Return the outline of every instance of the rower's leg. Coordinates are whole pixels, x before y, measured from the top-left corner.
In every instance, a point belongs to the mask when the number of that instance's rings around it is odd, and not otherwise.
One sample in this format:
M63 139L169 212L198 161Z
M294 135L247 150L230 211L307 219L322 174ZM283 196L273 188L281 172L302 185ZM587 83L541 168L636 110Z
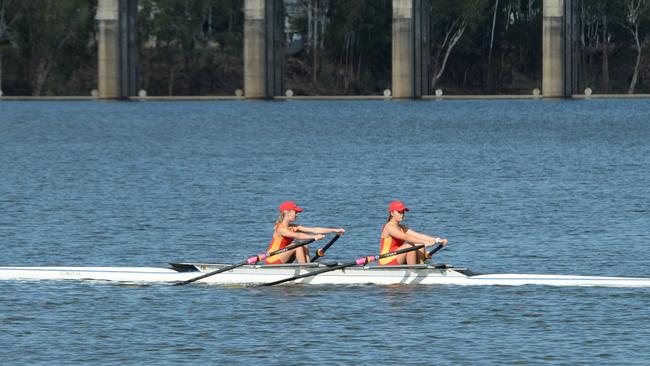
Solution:
M425 248L421 248L416 251L417 259L417 264L424 264L425 258L426 260L426 255Z
M299 247L295 249L296 257L296 262L299 263L309 263L310 261L309 250L308 246L304 245L306 246Z
M414 252L407 252L409 253L404 253L393 256L387 257L390 261L389 265L394 265L413 264L417 261L417 257L416 257ZM413 245L409 243L405 243L395 249L395 251L404 249L411 248Z
M418 262L417 251L412 251L404 254L406 254L406 264L410 265L417 264ZM410 247L412 247L412 245L407 246Z
M410 265L417 264L418 262L418 257L416 252L419 252L417 251L411 251L397 256L400 265L401 264L406 264ZM412 248L413 244L409 243L405 243L407 244L404 244L398 248L399 250L403 249Z
M407 260L406 253L403 253L401 254L389 257L390 259L394 258L394 260L391 260L390 263L392 265L403 265ZM401 249L402 247L403 246L398 247Z
M284 264L285 263L289 263L293 262L296 258L297 257L295 248L294 250L290 250L286 252L271 257L275 264L275 260L279 259L280 263Z

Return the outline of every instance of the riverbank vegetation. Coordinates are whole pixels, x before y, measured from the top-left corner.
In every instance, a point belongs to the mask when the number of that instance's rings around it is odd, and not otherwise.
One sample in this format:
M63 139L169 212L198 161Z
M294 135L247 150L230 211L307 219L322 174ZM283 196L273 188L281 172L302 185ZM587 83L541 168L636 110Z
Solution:
M447 94L530 94L533 89L541 88L543 0L432 0L428 75L432 91L439 87ZM378 95L391 86L392 0L284 0L287 17L284 30L285 42L284 85L298 95ZM139 87L152 95L234 95L236 89L243 89L243 0L140 0L138 19L139 61ZM74 0L0 0L0 89L6 95L89 95L91 90L97 88L97 42L96 1ZM576 39L580 87L590 87L597 93L650 93L650 0L575 0L578 28Z

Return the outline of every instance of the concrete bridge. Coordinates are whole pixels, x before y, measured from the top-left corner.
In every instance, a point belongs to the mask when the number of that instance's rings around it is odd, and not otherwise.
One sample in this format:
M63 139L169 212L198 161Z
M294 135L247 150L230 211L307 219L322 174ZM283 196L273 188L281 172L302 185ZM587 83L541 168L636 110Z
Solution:
M137 0L99 0L96 18L99 30L98 49L98 69L99 99L121 99L136 95L138 87ZM283 30L284 25L283 0L244 0L244 94L246 98L263 99L283 95L283 79L282 74L285 42ZM430 59L428 30L431 20L428 10L432 0L392 0L393 13L392 34L392 97L400 99L414 99L431 94ZM577 44L577 18L575 0L543 0L543 61L542 94L544 98L566 98L578 93Z

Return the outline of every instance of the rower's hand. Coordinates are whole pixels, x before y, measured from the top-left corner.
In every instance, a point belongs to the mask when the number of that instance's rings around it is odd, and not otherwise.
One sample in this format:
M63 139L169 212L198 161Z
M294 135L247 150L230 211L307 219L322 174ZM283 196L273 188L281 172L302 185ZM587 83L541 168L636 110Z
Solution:
M443 247L447 245L448 241L447 239L441 238L436 238L435 240L430 243L426 243L425 246L431 246L441 244Z
M345 229L343 228L337 228L335 232L339 235L343 235L345 233Z
M325 236L322 234L317 234L313 236L313 239L316 240L320 240L324 238Z

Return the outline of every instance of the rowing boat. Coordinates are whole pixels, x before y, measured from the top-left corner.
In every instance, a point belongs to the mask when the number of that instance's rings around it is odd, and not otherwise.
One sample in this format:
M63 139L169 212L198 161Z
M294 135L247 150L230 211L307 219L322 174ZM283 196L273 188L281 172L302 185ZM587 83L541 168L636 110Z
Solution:
M314 284L359 285L366 284L389 285L399 284L418 285L507 285L596 286L619 287L650 287L650 278L606 277L571 275L525 274L478 274L467 269L444 264L425 265L379 266L356 266L304 278L289 283ZM229 264L172 263L170 268L136 267L0 267L0 280L80 280L113 281L131 283L176 283L229 266ZM224 285L259 285L327 268L329 264L317 263L304 264L262 265L246 265L209 277L202 279L196 282Z

